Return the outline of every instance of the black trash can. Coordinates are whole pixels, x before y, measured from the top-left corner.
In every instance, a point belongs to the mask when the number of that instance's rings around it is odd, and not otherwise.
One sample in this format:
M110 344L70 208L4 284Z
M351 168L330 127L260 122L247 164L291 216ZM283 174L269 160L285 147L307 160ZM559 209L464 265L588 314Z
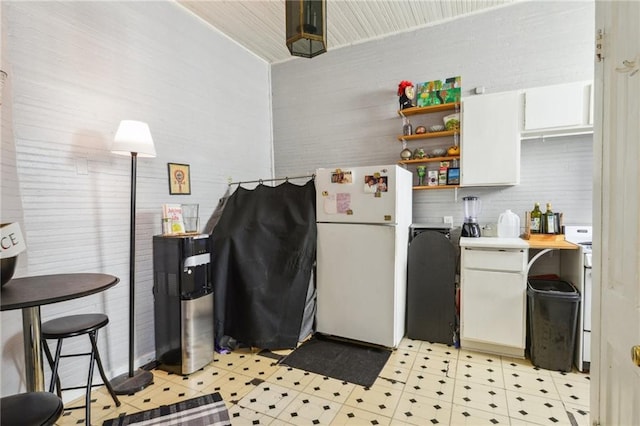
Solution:
M575 287L570 282L559 280L546 280L530 279L528 283L528 316L530 345L529 350L532 363L538 367L550 370L563 371L571 371L572 369L580 296Z

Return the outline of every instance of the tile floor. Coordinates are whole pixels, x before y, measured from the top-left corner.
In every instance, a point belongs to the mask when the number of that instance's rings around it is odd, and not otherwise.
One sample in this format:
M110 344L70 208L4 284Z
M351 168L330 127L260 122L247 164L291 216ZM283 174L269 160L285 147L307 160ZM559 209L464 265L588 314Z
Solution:
M154 384L134 395L121 397L122 406L116 407L104 388L95 389L92 407L92 424L97 425L122 413L132 413L218 391L225 400L233 425L484 425L589 425L589 376L578 372L562 373L536 368L529 361L484 354L405 338L391 356L372 387L367 388L276 364L275 360L248 349L238 350L226 355L216 354L214 362L186 377L154 369ZM59 420L58 425L84 424L84 410L69 410ZM291 351L275 351L282 356Z

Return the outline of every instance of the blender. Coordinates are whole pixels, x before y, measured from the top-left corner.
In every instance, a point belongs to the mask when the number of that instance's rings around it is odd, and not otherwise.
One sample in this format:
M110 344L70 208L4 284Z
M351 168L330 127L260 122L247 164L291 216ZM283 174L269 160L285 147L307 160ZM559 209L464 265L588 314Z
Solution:
M464 207L464 222L462 226L461 237L481 237L481 231L477 219L481 206L480 200L475 196L463 197Z

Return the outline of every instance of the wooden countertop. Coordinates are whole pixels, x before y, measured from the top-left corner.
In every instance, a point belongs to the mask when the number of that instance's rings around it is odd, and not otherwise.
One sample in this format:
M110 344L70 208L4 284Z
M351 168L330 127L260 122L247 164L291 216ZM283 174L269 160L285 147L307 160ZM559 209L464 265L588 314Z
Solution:
M529 245L529 249L578 249L579 246L568 241L564 240L564 236L550 235L531 235L529 239L524 239Z

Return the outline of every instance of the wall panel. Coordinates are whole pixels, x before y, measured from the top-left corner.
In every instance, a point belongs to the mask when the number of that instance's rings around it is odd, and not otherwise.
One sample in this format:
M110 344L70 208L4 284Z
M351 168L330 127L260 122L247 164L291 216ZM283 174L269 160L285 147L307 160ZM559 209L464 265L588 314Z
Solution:
M488 94L560 83L593 79L593 38L594 4L590 2L521 2L421 29L340 49L332 50L311 60L297 59L272 66L275 165L277 176L313 171L315 168L396 163L402 147L395 137L401 133L402 122L398 116L397 84L404 79L414 83L458 75L462 76L463 96L470 96L474 87L483 86ZM414 191L414 222L442 222L442 215L452 215L457 226L463 221L462 195L480 195L484 201L480 222L495 222L500 212L510 208L524 217L524 211L532 209L534 202L551 202L556 211L563 211L568 222L579 224L591 223L592 136L581 136L541 141L525 141L522 146L521 185L513 187L462 189L456 199L453 190ZM426 142L409 142L409 148L428 146ZM496 117L488 126L499 126L500 117Z
M114 375L127 371L128 331L130 158L110 154L110 144L121 119L138 119L149 123L158 157L138 159L136 231L136 366L155 359L153 307L152 235L160 233L161 203L200 203L201 225L205 224L227 187L227 178L242 179L272 177L270 66L172 2L2 2L3 55L1 68L9 73L2 104L2 218L21 221L29 252L21 257L17 276L69 272L106 272L120 277L121 283L100 295L42 307L43 320L66 314L101 311L108 314L111 322L99 338L107 368ZM21 317L19 312L2 312L2 395L25 389L21 379L22 360ZM191 166L191 195L169 196L167 162L187 163ZM72 381L82 382L86 373L66 366L61 373ZM84 340L70 343L69 350L86 345Z

